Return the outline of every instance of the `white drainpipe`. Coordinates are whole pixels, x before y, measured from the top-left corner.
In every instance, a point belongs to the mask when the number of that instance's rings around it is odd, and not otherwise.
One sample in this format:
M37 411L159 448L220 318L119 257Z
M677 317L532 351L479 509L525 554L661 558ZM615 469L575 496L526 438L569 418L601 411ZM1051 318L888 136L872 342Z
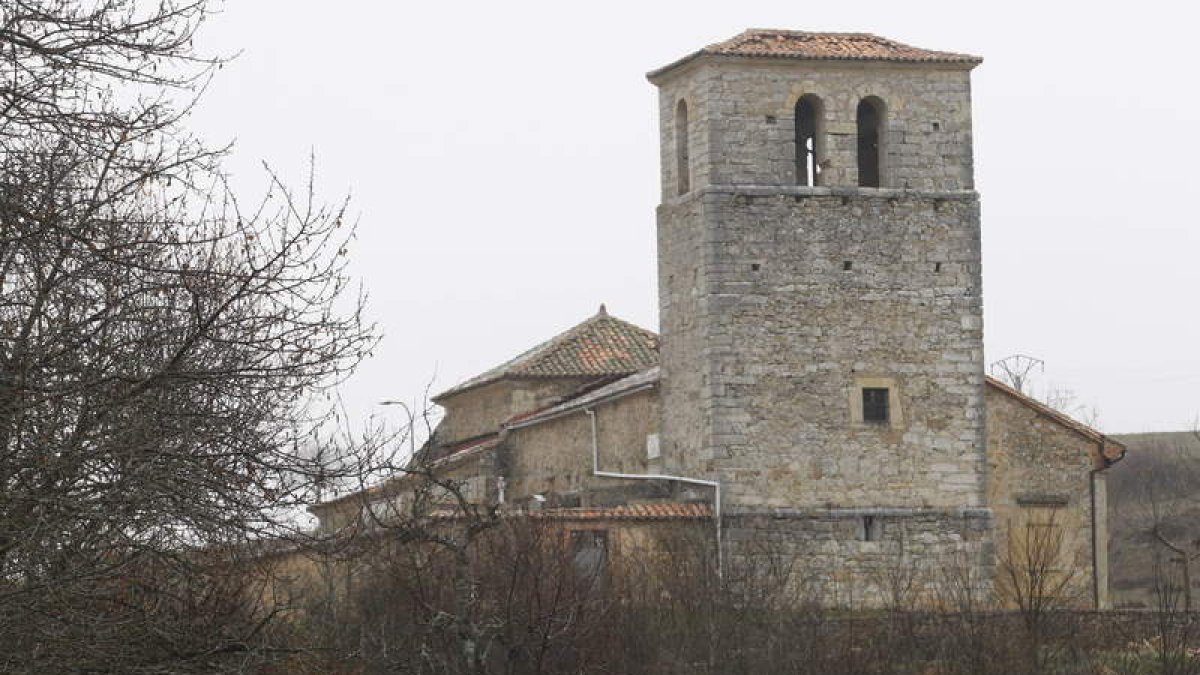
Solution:
M714 500L714 513L718 578L723 580L723 560L721 504L721 487L719 481L713 481L679 476L658 474L631 474L601 471L599 467L599 454L597 420L595 411L589 407L583 410L589 416L591 425L593 462L593 475L601 478L647 480L661 480L672 481L685 484L698 485L713 488L715 493Z

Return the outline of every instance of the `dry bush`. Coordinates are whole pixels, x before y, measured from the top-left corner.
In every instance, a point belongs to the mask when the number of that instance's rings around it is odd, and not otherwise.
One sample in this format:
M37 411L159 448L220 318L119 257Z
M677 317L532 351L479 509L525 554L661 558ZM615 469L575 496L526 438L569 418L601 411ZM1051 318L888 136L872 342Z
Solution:
M573 550L569 533L549 523L532 519L505 519L473 539L464 568L458 565L456 550L427 541L396 543L386 531L367 536L377 540L358 552L338 618L336 642L337 658L354 665L363 673L544 673L585 672L612 657L605 651L619 627L605 570L581 565ZM449 539L465 523L443 522L433 526Z
M483 639L469 643L480 657L472 663L466 653L454 563L448 553L426 544L381 545L371 563L356 574L347 606L340 616L339 650L333 663L363 673L540 673L717 674L746 672L812 675L1113 675L1120 673L1188 674L1191 661L1160 662L1164 644L1159 638L1133 644L1121 635L1156 636L1155 615L1145 615L1126 625L1129 617L1060 609L1044 598L1033 628L1023 610L1001 610L971 566L946 566L933 591L943 602L938 609L892 606L875 609L832 609L821 604L816 576L795 566L792 558L770 543L744 549L718 569L708 528L649 528L613 547L606 577L583 574L571 548L570 526L546 520L510 518L477 539L470 561L477 612L468 618Z

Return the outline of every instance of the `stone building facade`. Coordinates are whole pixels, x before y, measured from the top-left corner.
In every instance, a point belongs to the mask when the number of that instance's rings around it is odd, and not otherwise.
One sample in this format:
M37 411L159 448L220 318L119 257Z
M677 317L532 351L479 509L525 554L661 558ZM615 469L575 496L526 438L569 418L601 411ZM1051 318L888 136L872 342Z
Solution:
M576 509L662 504L656 518L670 520L674 503L709 503L721 558L735 564L767 543L787 554L824 600L837 604L881 599L898 573L924 575L918 586L953 567L986 584L995 578L1018 533L1054 527L1063 533L1064 559L1088 588L1088 604L1106 605L1103 470L1124 452L1118 444L984 376L979 199L973 184L970 77L978 57L922 50L870 35L751 30L648 74L659 90L662 169L658 238L661 338L604 312L514 359L435 397L447 414L419 459L475 481L471 496L513 508ZM325 527L336 527L383 490L318 507Z

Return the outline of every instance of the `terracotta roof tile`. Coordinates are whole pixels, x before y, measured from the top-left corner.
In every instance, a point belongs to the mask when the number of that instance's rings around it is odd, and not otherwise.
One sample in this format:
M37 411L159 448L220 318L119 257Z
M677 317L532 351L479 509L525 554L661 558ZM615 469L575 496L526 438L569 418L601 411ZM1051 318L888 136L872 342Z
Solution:
M605 507L552 508L532 511L520 510L503 512L504 517L515 518L526 517L537 520L566 521L574 522L619 521L699 520L712 518L713 513L710 505L705 503L647 503ZM446 504L437 506L422 516L430 520L456 520L463 517L463 512L456 507ZM319 512L346 499L322 503L309 510ZM363 497L364 493L356 493L356 497Z
M505 378L595 377L628 375L656 365L658 361L658 338L657 334L611 316L602 305L600 312L582 323L527 351L507 362L435 396L434 401Z
M705 503L644 503L605 507L558 508L527 512L532 517L557 520L590 521L604 520L609 521L691 519L712 518L712 511L710 505Z
M425 458L426 468L432 468L481 451L492 449L499 445L499 433L494 433L483 437L445 446L439 446L437 455Z
M519 510L502 512L505 517L512 518L526 517L538 520L569 521L647 521L689 519L705 519L712 518L712 509L708 503L644 503L605 507L550 508L539 510ZM451 520L463 517L463 513L456 506L442 505L425 514L427 518L438 520Z
M652 79L688 61L704 55L782 58L813 60L840 60L924 63L955 63L975 65L983 61L980 57L965 54L928 50L914 47L885 38L865 33L842 33L812 32L772 29L749 29L731 39L710 45L664 67L651 72L648 76Z

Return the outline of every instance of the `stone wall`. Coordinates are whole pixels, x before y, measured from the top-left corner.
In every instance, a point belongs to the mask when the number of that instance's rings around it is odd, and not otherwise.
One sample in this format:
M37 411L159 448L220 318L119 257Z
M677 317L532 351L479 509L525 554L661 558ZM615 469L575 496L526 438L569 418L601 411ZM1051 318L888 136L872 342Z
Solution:
M824 109L818 124L823 152L819 185L835 187L858 185L856 108L863 97L881 98L887 110L883 139L882 187L937 191L973 189L972 131L969 69L953 66L733 59L696 60L661 79L660 85L660 125L663 203L679 194L675 141L675 109L681 99L688 105L691 188L709 185L795 186L795 105L802 95L817 95Z
M456 501L448 492L432 486L420 475L401 473L395 477L379 485L314 506L309 510L319 518L318 531L325 536L347 528L362 526L371 529L376 526L375 519L384 524L400 522L415 516L420 517L428 514L422 513L414 514L412 510L414 490L432 490L433 499L425 507L438 510L439 505L457 507ZM441 480L454 481L467 501L474 503L491 504L498 500L498 454L496 448L486 448L435 466L437 477ZM371 514L364 513L364 509L370 507Z
M729 486L729 501L746 505L805 507L971 507L983 505L983 356L978 203L974 193L914 194L851 189L841 196L825 189L711 189L692 199L660 208L660 277L665 299L663 316L663 431L670 458L685 472L711 472ZM855 399L864 383L890 382L894 414L891 425L872 425L855 418Z
M986 509L943 510L931 509L739 510L725 516L725 556L730 573L785 564L796 594L824 605L856 608L861 607L896 606L908 609L919 606L953 605L951 596L969 589L979 601L990 597L992 572L991 517Z
M591 418L581 409L534 425L512 429L504 441L504 458L507 498L517 503L535 494L577 496L585 506L618 489L635 488L629 495L636 495L636 489L645 487L646 481L627 481L593 477L592 434ZM657 390L649 389L594 406L601 471L642 474L648 471L646 444L647 435L658 432L659 410Z
M720 479L729 516L730 556L746 555L764 542L801 566L827 601L853 600L853 594L880 595L880 576L960 564L978 578L990 578L993 555L987 511L979 203L973 188L969 66L702 57L654 79L659 88L663 199L658 211L662 366L663 441L667 470ZM858 187L857 106L865 97L878 97L886 111L880 143L881 187ZM820 98L816 144L821 170L816 187L797 185L794 109L805 94ZM888 389L888 418L882 423L864 419L863 388ZM688 107L688 163L678 163L675 110L681 99ZM689 171L688 192L679 195L679 171ZM859 532L866 522L879 531Z
M660 324L660 389L664 403L661 423L663 458L668 469L686 475L705 475L711 470L700 450L711 436L711 397L704 396L705 386L711 376L705 356L706 319L709 302L707 278L700 274L705 248L699 225L703 211L699 192L693 192L690 198L670 206L660 206L658 210L658 261Z
M505 379L461 392L437 401L446 412L438 431L440 444L449 444L497 431L502 423L517 414L528 412L556 403L588 382L590 378L555 378L551 379Z
M706 581L713 581L703 573L715 572L714 544L715 538L715 522L708 518L683 518L660 520L629 520L617 522L604 520L563 518L551 521L553 527L561 528L564 535L582 531L603 531L607 541L607 576L609 582L630 592L647 594L641 596L652 603L667 584L693 593L702 592Z
M702 58L659 77L664 200L658 211L664 444L669 470L719 477L732 504L768 507L841 507L964 508L984 505L982 296L978 197L973 190L969 66L715 58ZM882 188L857 188L857 105L867 96L881 99L887 111L882 146ZM817 134L823 172L818 187L796 186L794 105L805 94L822 100ZM682 98L688 104L690 192L677 196L675 107ZM891 419L886 425L863 423L862 388L889 388Z
M1073 605L1092 606L1095 602L1093 583L1098 583L1100 607L1109 606L1106 574L1094 581L1093 536L1093 489L1098 501L1103 504L1105 483L1102 478L1092 485L1092 474L1099 464L1097 441L1083 435L998 388L989 386L987 394L988 500L996 519L996 546L1003 565L1005 559L1022 557L1025 538L1039 527L1048 526L1061 550L1054 566L1070 577ZM1106 531L1097 531L1096 539L1101 548L1099 556L1106 559Z

